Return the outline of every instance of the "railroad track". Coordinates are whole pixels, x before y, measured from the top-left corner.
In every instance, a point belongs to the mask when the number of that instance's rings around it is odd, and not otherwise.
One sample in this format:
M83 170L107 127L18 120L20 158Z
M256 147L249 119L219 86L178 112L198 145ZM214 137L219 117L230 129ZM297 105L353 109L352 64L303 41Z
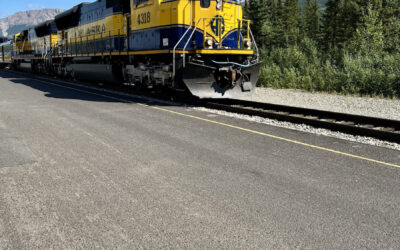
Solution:
M123 93L132 94L163 100L169 101L173 100L183 104L194 106L202 106L207 108L220 110L235 113L256 116L294 123L301 124L306 124L314 127L327 129L355 135L366 136L392 142L400 143L400 121L387 119L341 113L295 107L241 100L224 99L194 100L189 98L181 93L168 93L167 95L152 91L141 91L128 86L123 86L107 85L102 87L103 89L115 91ZM12 73L37 78L37 76L29 73L11 71ZM99 87L96 83L75 83L74 84L85 86ZM64 79L60 79L65 82L72 82ZM54 79L48 78L50 81Z
M233 100L225 99L221 100L204 100L203 107L241 114L256 116L294 123L311 125L312 126L355 135L366 136L392 142L400 143L400 121L396 120L384 119L357 115L302 108L280 105L239 100Z

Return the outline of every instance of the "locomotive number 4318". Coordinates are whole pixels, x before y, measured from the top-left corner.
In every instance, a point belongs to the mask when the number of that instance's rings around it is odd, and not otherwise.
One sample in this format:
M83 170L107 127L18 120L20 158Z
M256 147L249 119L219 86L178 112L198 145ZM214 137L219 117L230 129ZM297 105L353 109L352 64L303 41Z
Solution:
M146 12L148 13L144 13L138 14L138 18L137 20L139 25L142 24L150 23L151 19L150 12Z

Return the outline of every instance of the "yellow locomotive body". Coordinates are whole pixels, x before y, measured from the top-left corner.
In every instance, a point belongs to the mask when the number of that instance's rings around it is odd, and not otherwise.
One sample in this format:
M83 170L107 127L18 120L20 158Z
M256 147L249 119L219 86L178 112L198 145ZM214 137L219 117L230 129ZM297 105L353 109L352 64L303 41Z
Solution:
M110 53L115 52L126 51L126 44L127 32L126 19L123 15L121 10L112 10L104 7L94 8L89 8L85 5L82 5L81 10L79 25L67 28L58 32L58 49L56 57L62 57L67 56L71 57L84 56L100 56L107 52Z
M16 34L14 37L14 44L15 46L13 48L14 56L17 58L31 58L32 56L32 49L31 42L29 39L29 30L25 30L21 32Z

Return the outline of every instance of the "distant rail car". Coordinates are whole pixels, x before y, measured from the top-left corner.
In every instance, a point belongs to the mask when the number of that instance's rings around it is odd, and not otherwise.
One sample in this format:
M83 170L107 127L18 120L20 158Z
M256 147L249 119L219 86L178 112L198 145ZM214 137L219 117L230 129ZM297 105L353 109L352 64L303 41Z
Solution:
M12 64L12 57L13 45L12 41L8 41L0 44L0 68L3 68L7 66Z
M13 42L0 44L3 57L1 63L11 65L17 69L31 71L35 73L52 74L65 77L115 83L127 82L145 86L163 86L174 89L188 90L192 95L202 98L226 98L239 97L252 94L258 79L260 64L258 57L258 50L250 29L250 21L243 19L242 7L237 0L99 0L92 3L82 3L58 15L54 19L22 31L14 36Z

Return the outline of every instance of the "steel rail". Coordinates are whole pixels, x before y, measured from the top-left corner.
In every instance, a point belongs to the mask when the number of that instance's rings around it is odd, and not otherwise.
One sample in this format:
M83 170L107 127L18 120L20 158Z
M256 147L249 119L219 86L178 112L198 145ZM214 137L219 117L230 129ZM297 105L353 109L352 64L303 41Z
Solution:
M400 121L359 115L319 110L272 104L240 100L226 99L220 100L205 100L202 102L204 107L214 109L241 114L256 116L294 123L310 125L319 128L323 128L335 131L342 132L354 135L371 137L382 140L393 142L400 143Z

